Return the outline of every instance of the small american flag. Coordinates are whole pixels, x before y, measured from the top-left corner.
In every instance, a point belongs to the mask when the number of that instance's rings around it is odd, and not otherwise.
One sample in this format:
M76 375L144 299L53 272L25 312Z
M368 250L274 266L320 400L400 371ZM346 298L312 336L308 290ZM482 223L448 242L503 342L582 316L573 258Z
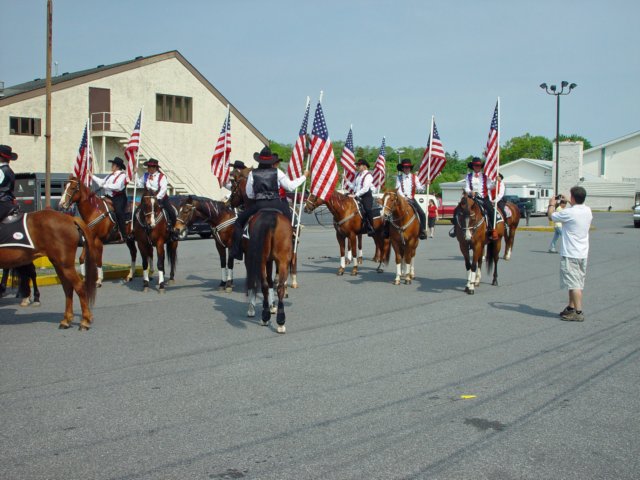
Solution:
M418 178L421 184L425 185L427 181L431 182L441 173L445 166L446 162L446 158L445 153L435 122L433 122L433 131L428 141L418 172ZM431 155L429 158L429 152L431 146Z
M315 113L312 131L311 148L311 176L310 193L315 195L325 201L331 196L338 180L338 169L336 164L333 150L323 112L320 101L318 102Z
M230 112L229 110L227 116L225 119L217 141L211 161L211 169L214 175L218 178L221 187L227 183L230 171L231 138L230 127Z
M351 185L355 178L356 171L352 129L350 128L342 153L340 160L340 162L344 170L344 176L347 190L349 193L353 193L352 188L348 185Z
M386 148L385 139L383 136L382 142L377 159L375 165L373 173L373 184L377 189L381 189L385 182L386 172L386 158L385 160L386 152Z
M308 121L310 109L310 104L307 98L307 104L301 127L299 133L299 135L294 146L287 171L288 177L292 180L300 177L303 173L303 165L304 157L307 151L307 145L306 138L308 125Z
M93 161L90 146L88 142L88 123L87 121L83 134L73 169L75 177L82 182L85 186L90 187L92 181L93 165Z
M125 149L124 154L127 161L127 166L126 181L128 182L132 181L137 170L136 157L140 143L141 122L142 110L139 115L128 143Z
M499 107L499 101L497 101L492 120L485 153L486 161L484 168L484 173L491 181L495 181L498 177L499 161L499 144L498 139L499 127L498 123Z

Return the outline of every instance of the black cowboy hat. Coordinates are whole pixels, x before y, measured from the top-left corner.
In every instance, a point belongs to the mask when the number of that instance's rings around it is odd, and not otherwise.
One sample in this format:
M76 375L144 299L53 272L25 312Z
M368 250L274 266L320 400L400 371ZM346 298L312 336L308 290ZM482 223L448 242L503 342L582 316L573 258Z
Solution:
M159 164L158 160L154 159L155 158L150 158L150 159L142 164L146 167L152 166L150 167L158 167L159 169Z
M472 169L475 166L480 166L480 167L484 166L484 162L478 157L473 157L472 161L468 163L468 168Z
M404 167L414 168L413 167L413 165L410 159L403 159L399 162L401 163L398 163L397 168L398 171L402 171Z
M253 158L261 164L268 165L272 165L280 161L277 154L272 154L272 153L269 147L265 147L259 152L254 153Z
M4 159L5 160L15 160L19 157L16 153L12 152L12 147L7 145L0 145L0 158Z
M112 160L108 160L109 163L112 163L116 165L120 170L124 170L126 167L123 159L119 157L116 157Z
M237 160L233 163L232 167L236 169L245 169L246 167L246 166L243 161Z
M356 162L356 166L363 165L369 168L369 164L366 159L361 158Z
M500 172L498 175L501 180L505 179L504 178L502 174Z

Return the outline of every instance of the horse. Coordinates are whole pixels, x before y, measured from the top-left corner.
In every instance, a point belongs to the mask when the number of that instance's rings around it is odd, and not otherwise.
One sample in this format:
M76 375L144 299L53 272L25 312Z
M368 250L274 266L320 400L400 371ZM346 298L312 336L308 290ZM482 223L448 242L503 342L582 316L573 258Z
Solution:
M216 247L219 255L222 273L222 278L218 289L230 293L233 289L233 272L234 260L230 254L233 238L233 227L237 217L234 209L222 202L190 195L182 201L178 213L174 230L179 235L183 234L196 218L204 219L211 225Z
M456 235L462 255L463 255L468 276L465 292L469 294L474 294L475 288L480 282L482 257L485 245L487 246L486 264L489 275L493 272L492 285L498 286L498 274L497 267L501 246L501 240L504 235L504 222L496 223L495 230L498 239L493 240L486 235L487 225L483 214L476 201L465 192L462 197L458 206L454 220L456 224ZM470 260L469 250L474 252Z
M278 211L264 208L251 217L248 223L249 227L249 240L243 239L246 248L245 263L247 270L247 285L250 301L248 314L249 318L255 315L256 292L260 285L263 296L263 307L261 319L263 326L268 326L271 316L270 293L273 287L273 269L274 263L277 273L277 313L276 317L277 327L276 331L281 334L286 333L285 322L284 299L288 273L288 267L292 260L293 254L293 229L288 218Z
M81 217L93 232L94 243L96 250L96 261L98 268L98 275L97 286L101 287L104 276L102 267L103 263L102 259L103 255L104 243L120 240L120 236L113 208L110 200L101 198L71 174L64 188L59 206L67 211L73 204L77 204L78 212ZM128 282L133 278L135 271L135 260L137 253L134 239L126 238L125 242L130 252L132 266L127 277ZM84 251L79 258L82 272L84 268Z
M82 319L79 327L82 332L90 328L92 321L92 314L90 308L94 301L96 292L97 269L95 261L96 255L92 232L83 220L52 210L44 210L26 214L26 224L33 248L18 246L0 247L0 268L9 269L32 263L38 257L47 256L54 268L61 282L65 295L66 302L64 315L58 328L65 329L70 327L73 319L73 291L79 296L82 313ZM75 268L75 254L79 244L85 247L85 276L83 282Z
M155 246L157 254L158 282L159 293L165 293L165 273L164 269L165 257L165 245L170 264L170 270L169 283L174 284L175 269L177 261L177 254L178 240L171 240L171 233L165 213L156 197L157 191L149 190L145 188L142 193L141 202L134 215L133 231L135 240L142 258L143 274L143 291L147 292L149 288L149 275L150 265L153 260L153 250ZM132 268L135 268L135 256L132 261Z
M515 238L516 233L521 217L520 211L516 204L510 201L506 202L506 207L511 211L511 216L508 216L505 220L507 224L507 234L505 238L505 247L504 260L509 261L511 257L511 254Z
M399 285L403 275L405 284L411 284L412 280L415 276L414 258L419 243L420 225L419 218L417 214L409 203L404 197L394 191L385 193L382 200L383 208L383 216L390 226L389 232L390 238L390 242L394 249L396 260L396 276L394 282L395 285Z
M357 238L363 227L363 219L355 199L334 190L326 202L312 193L306 198L304 211L311 214L318 206L325 204L333 216L337 239L340 251L340 266L336 275L343 276L345 269L345 240L348 239L353 259L358 258L356 250ZM376 271L380 274L383 270L382 264L388 264L389 256L389 240L384 238L384 221L382 217L374 220L373 227L375 231L374 240L376 248L375 258L379 263ZM358 266L362 262L356 261L350 275L355 276L358 272Z
M227 201L227 205L233 208L248 207L254 200L249 198L246 193L246 186L247 178L252 169L253 168L244 168L246 169L238 170L232 180L232 186L231 193ZM297 281L297 251L293 255L292 260L289 266L289 270L291 278L291 288L297 289L299 285ZM296 245L299 245L299 238L295 237ZM285 286L285 297L288 297L288 293ZM294 231L294 238L295 236L295 229Z
M40 293L37 285L36 276L36 269L34 263L16 267L17 268L3 270L2 278L0 281L0 299L6 291L9 276L11 276L11 282L13 286L18 285L16 297L22 299L20 306L25 307L31 305L36 306L40 306ZM33 286L33 302L30 301L31 294L30 281Z

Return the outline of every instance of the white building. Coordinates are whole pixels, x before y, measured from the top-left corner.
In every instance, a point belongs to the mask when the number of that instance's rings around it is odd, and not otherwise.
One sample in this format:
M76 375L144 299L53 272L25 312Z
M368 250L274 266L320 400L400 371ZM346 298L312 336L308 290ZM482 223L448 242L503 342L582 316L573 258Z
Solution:
M52 113L51 118L52 172L71 172L87 118L91 118L91 133L95 162L94 173L111 171L107 160L117 156L124 158L123 152L141 107L143 111L141 134L140 165L146 158L157 158L175 193L191 193L217 198L224 195L210 169L210 159L230 102L176 50L148 57L138 57L132 60L72 73L64 73L52 79ZM36 80L4 89L0 94L0 144L9 144L20 158L12 166L16 172L45 172L45 80ZM253 153L268 145L268 139L261 133L231 104L232 160L239 159L250 165L253 161Z

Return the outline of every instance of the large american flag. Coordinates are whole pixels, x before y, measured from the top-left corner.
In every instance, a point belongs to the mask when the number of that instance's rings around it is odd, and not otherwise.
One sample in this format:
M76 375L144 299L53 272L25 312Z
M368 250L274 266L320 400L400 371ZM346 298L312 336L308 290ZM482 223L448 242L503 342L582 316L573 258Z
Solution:
M352 127L350 129L341 155L340 162L344 171L345 185L348 193L354 193L351 185L355 178L356 172Z
M293 149L287 170L288 177L292 180L300 177L303 173L304 164L303 166L304 159L307 149L307 143L306 139L308 124L308 120L310 109L310 104L307 98L307 103L305 112L299 134Z
M217 141L211 161L211 169L214 175L218 178L220 186L225 185L228 181L230 170L231 139L230 126L230 112L229 110L227 116L225 119Z
M73 169L75 177L82 182L85 186L90 187L92 181L93 165L93 160L90 147L88 140L88 127L89 123L87 121L79 147L78 153L75 161Z
M377 159L375 165L373 173L373 184L377 189L381 189L385 182L386 172L386 167L385 169L386 161L386 150L385 137L383 137L382 142Z
M139 115L128 143L125 149L124 153L127 163L126 181L128 182L132 181L137 170L136 158L140 143L141 122L142 110Z
M432 182L441 173L445 166L446 162L446 158L445 153L435 122L433 122L433 130L429 138L418 172L418 178L421 184L425 185L427 181ZM429 152L431 149L430 155L429 157Z
M311 148L311 176L310 193L315 195L325 201L331 196L338 180L338 169L335 161L334 154L323 112L320 101L318 102L315 113L312 131Z
M497 102L494 112L489 133L485 155L486 157L486 162L484 168L484 173L491 181L495 181L498 177L499 161L499 127L498 123L499 109L499 102Z

